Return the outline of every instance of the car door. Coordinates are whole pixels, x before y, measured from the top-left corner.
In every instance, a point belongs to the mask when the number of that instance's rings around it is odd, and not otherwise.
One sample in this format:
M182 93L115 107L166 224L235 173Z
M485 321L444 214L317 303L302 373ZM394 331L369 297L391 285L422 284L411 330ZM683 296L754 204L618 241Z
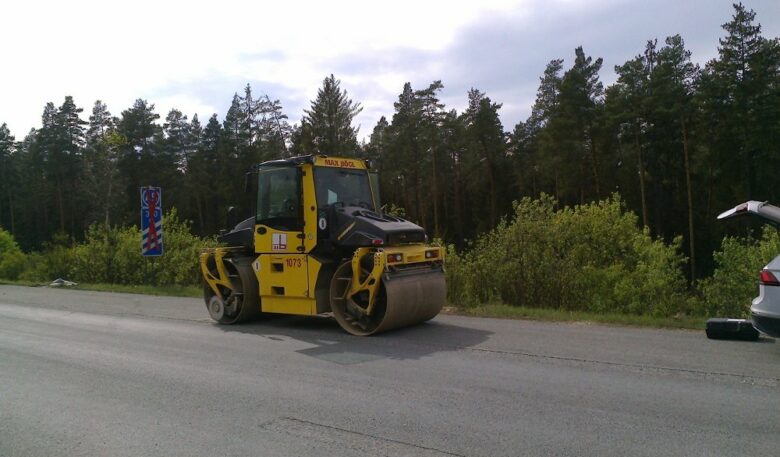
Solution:
M776 227L780 228L780 208L776 206L772 205L767 202L753 201L747 201L732 208L718 215L717 219L720 220L743 216L755 216Z
M260 278L260 294L262 298L273 297L282 299L289 298L308 298L310 294L308 280L308 260L304 252L304 229L302 205L301 170L296 167L269 167L258 170L258 191L255 238L255 251L259 256L254 267ZM265 300L263 307L265 311L273 311L274 300ZM282 312L295 312L285 307L281 307ZM308 303L302 304L308 312Z

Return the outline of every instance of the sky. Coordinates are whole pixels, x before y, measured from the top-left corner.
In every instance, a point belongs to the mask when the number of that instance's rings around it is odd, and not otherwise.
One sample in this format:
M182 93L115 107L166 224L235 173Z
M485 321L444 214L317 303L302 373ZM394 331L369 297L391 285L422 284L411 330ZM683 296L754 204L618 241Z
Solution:
M586 55L605 59L600 76L606 86L615 81L614 67L641 53L647 40L681 33L694 62L702 64L717 56L718 39L725 35L720 26L732 18L732 0L486 0L456 1L396 0L378 3L369 0L291 1L179 0L89 1L10 0L3 6L0 21L0 125L5 122L19 141L32 128L37 128L46 102L61 105L66 95L72 95L87 119L95 100L103 100L117 117L140 97L154 104L162 119L174 107L191 117L196 112L203 124L215 112L221 121L234 95L250 83L256 97L266 94L272 99L279 99L291 123L298 123L326 76L334 74L351 98L364 107L354 123L360 126L359 138L366 138L382 115L392 118L394 104L406 81L415 89L426 88L433 80L443 80L441 99L449 109L465 109L467 90L477 88L502 106L500 113L505 131L528 117L542 72L550 59L564 58L564 69L572 64L576 46L583 46ZM765 37L780 37L780 0L749 0L742 3L755 11Z

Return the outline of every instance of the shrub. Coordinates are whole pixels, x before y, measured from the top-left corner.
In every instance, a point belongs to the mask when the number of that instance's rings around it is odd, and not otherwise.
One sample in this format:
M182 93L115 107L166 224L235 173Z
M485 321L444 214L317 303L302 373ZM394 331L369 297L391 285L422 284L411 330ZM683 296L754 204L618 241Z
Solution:
M63 239L47 244L42 252L27 255L27 267L22 275L23 279L35 281L48 281L60 277L79 282L122 284L136 285L140 284L159 285L191 285L199 283L198 253L204 247L215 244L214 239L203 239L191 234L189 230L189 222L180 219L174 208L163 217L164 235L164 255L156 258L144 258L141 254L141 233L138 227L109 227L99 224L89 227L84 242L68 247Z
M19 247L10 233L0 228L0 278L13 280L18 279L20 275L23 271L26 265L26 257Z
M704 306L709 315L736 317L747 317L752 299L758 294L758 274L765 265L780 253L780 236L775 228L765 226L760 238L756 239L741 237L727 237L722 240L720 251L714 253L716 268L712 276L702 281L699 286L705 302Z
M498 301L512 305L601 312L619 312L668 316L686 311L685 283L680 268L684 259L679 253L681 239L676 239L670 246L653 239L637 225L637 217L626 210L617 195L607 200L570 208L556 209L557 202L551 196L543 195L538 199L525 198L514 204L513 216L479 238L463 253L456 253L450 246L447 267L450 300L466 306Z
M144 258L141 254L141 233L139 227L110 228L100 225L90 227L84 243L73 248L73 279L77 281L115 283L119 284L184 285L198 284L199 276L198 254L202 248L214 244L214 240L200 238L191 234L189 230L189 222L178 218L177 211L173 209L163 217L163 232L164 255L156 258Z

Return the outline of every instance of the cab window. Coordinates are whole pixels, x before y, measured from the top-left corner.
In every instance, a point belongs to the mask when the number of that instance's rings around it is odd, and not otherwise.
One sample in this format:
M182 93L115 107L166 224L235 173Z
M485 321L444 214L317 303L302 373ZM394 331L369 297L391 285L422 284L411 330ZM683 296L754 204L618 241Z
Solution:
M300 178L298 168L270 168L258 170L258 192L256 222L276 229L292 231L302 229L302 223L300 197Z
M331 205L340 204L344 206L360 206L374 211L374 200L372 196L367 172L363 170L350 170L338 168L322 167L316 167L314 173L317 205L321 209Z

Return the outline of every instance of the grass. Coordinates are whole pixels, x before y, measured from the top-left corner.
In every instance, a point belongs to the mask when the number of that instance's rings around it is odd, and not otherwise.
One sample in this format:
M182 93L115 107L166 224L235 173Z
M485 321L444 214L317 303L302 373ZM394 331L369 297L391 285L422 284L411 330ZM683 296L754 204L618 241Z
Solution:
M37 283L39 282L20 280L14 280L0 279L0 285L9 285L26 286L33 287L40 286L43 284Z
M477 317L485 317L511 319L519 319L560 322L579 322L657 328L703 329L707 318L686 316L680 317L659 317L613 313L599 313L510 306L502 304L489 304L476 307L445 307L445 313ZM160 286L80 283L67 289L87 290L165 296L202 297L202 288L197 286ZM29 281L20 281L0 280L0 284L5 284L25 286L43 286L48 285Z
M125 293L164 296L195 297L203 297L203 287L195 286L168 285L164 286L140 285L101 284L80 283L76 286L72 287L73 289Z
M489 304L476 307L450 307L445 309L448 313L468 316L549 321L579 322L644 327L692 329L700 330L705 328L706 317L694 317L690 316L676 317L659 317L613 313L600 313L510 306L502 304Z
M188 286L172 285L162 286L140 285L105 284L103 283L79 283L75 286L65 287L65 289L72 289L137 294L163 296L196 297L202 297L203 292L201 287L197 286ZM0 280L0 284L4 284L35 287L38 286L47 286L49 283L39 283L30 281L14 280Z

